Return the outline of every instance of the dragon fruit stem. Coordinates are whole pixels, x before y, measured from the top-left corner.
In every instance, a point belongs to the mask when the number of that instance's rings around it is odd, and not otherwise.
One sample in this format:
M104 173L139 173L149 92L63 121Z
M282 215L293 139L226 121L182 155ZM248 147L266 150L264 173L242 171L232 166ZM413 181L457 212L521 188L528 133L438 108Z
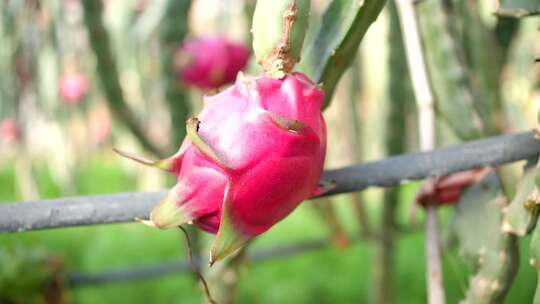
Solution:
M293 71L295 65L300 59L300 55L305 34L307 29L310 5L310 0L258 0L253 19L253 48L258 62L269 77L277 79L281 79Z

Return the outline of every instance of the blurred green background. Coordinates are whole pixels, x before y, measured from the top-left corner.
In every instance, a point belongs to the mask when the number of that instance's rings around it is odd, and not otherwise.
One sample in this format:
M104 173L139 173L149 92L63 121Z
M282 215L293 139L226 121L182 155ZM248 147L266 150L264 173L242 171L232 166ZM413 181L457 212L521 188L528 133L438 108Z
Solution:
M370 302L375 290L373 279L375 251L369 242L358 241L343 249L332 247L279 259L244 265L241 269L237 297L239 303L337 303ZM182 259L186 257L185 241L179 231L160 231L138 224L120 224L105 226L70 228L0 236L3 251L23 246L24 251L46 250L47 254L61 257L67 272L92 273L122 269ZM73 303L200 303L203 299L203 294L193 277L186 273L145 280L92 286L81 286L69 291L68 296ZM397 296L396 303L417 303L426 302L424 252L424 236L420 226L414 231L403 232L395 247L396 263L393 269L395 278L394 286ZM281 245L328 237L328 232L312 210L307 205L300 206L294 213L255 242L249 250L263 249ZM83 194L108 193L135 190L133 179L108 157L97 158L88 166L82 166L77 173L77 189ZM468 270L460 260L456 249L444 251L444 277L448 303L457 303L466 291ZM531 301L535 287L535 272L528 264L528 238L521 239L522 247L521 267L506 303L527 303ZM10 201L17 197L14 191L14 174L9 165L3 164L1 174L3 200ZM348 230L353 234L357 229L351 208L342 195L335 204ZM413 198L416 185L404 187L399 201L401 222L408 222L408 208ZM36 172L45 186L39 188L46 197L56 197L60 194L45 170L39 168ZM375 215L381 207L378 200L368 201L370 214ZM208 246L211 239L205 234L203 245ZM448 218L450 212L444 212L444 219ZM84 177L92 176L98 183Z

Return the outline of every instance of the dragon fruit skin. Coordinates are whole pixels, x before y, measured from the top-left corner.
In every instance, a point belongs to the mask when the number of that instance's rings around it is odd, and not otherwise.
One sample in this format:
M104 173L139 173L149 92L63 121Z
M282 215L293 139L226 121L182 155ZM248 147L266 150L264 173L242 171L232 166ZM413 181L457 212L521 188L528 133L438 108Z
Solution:
M171 158L151 163L136 156L121 152L124 156L169 170L178 176L178 182L165 199L160 202L151 213L150 224L162 228L171 228L191 221L203 230L218 234L211 251L211 262L222 258L240 247L252 238L264 232L288 215L305 199L319 192L319 179L322 173L326 147L326 126L320 109L325 93L303 74L295 73L278 80L263 76L251 79L238 79L236 84L221 93L205 99L205 105L198 117L188 120L187 126L188 134L177 154Z
M245 68L250 55L250 50L240 44L233 42L221 37L204 37L202 38L187 40L178 50L175 55L175 63L179 78L183 85L188 86L194 86L203 89L213 89L218 88L226 84L234 82L238 73Z

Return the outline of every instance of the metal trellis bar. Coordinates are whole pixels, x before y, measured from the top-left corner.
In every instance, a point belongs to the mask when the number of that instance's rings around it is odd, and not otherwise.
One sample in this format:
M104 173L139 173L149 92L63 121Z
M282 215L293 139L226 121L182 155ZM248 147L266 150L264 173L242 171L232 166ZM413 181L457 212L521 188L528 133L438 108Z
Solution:
M371 186L390 187L411 180L416 180L431 176L440 176L459 171L490 165L497 165L527 159L540 154L540 141L534 138L533 131L515 134L493 137L438 149L432 151L413 153L390 157L383 160L364 163L324 172L322 179L336 181L336 187L324 195L330 195L361 190ZM154 205L165 195L165 191L147 193L130 193L64 198L16 203L0 204L0 232L16 232L61 227L126 222L147 218Z
M188 261L172 261L153 265L139 266L134 268L113 270L96 273L79 274L75 273L68 276L69 285L73 287L88 286L148 279L169 275L187 273L191 271ZM321 249L332 243L328 240L323 239L319 240L313 240L303 241L297 244L283 245L267 249L262 249L247 253L248 261L254 263L281 258Z

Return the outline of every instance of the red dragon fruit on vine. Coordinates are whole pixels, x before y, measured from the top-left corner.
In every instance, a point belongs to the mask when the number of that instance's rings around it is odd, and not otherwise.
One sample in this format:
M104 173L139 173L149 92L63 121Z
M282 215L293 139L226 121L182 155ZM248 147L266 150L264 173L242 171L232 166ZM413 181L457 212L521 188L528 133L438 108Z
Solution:
M326 146L326 133L325 124L320 108L325 95L314 83L301 73L287 75L284 79L275 79L264 76L252 78L239 78L234 86L219 94L206 98L204 107L201 113L187 122L187 136L176 156L153 163L131 154L118 151L122 155L146 164L154 165L178 175L177 184L162 201L152 211L149 224L161 228L172 228L190 222L211 233L219 233L210 260L215 261L230 253L252 238L266 231L294 210L305 199L320 192L319 179L322 173Z
M178 76L182 84L186 86L194 86L203 89L214 89L235 81L237 74L245 68L251 52L245 46L222 37L216 36L210 36L208 37L196 38L185 41L176 52L174 61Z
M322 89L304 74L292 70L299 58L301 43L293 43L298 39L303 40L307 20L309 16L309 1L297 0L285 6L275 1L258 1L254 19L262 20L270 15L274 15L281 21L285 20L287 29L273 28L284 35L267 35L268 26L254 24L254 51L265 72L263 76L249 77L239 76L233 86L215 96L207 96L202 111L186 123L186 137L177 154L167 159L156 161L150 161L133 154L117 151L121 155L145 164L168 170L177 176L177 183L169 193L152 211L146 224L164 229L192 223L208 232L217 234L210 253L210 264L234 252L256 236L262 234L288 215L305 199L326 191L327 184L320 182L326 150L326 125L320 109L325 97ZM212 61L224 58L204 58L199 70L183 78L196 80L206 86L218 84L207 80ZM208 50L206 56L216 56L217 48ZM291 31L293 23L299 25L301 31ZM200 53L193 43L193 50ZM258 11L263 17L256 17Z
M88 84L85 76L79 73L75 72L68 72L62 76L60 84L60 94L62 98L66 103L71 104L77 104L82 101L86 94L88 89Z

